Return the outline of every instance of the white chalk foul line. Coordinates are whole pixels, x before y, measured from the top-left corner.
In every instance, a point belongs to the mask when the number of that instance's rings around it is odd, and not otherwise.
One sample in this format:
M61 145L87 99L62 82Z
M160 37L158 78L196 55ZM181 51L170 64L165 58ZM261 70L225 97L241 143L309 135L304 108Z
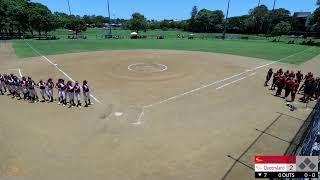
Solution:
M20 77L22 78L23 76L21 72L21 69L20 68L18 69Z
M216 90L218 90L230 85L245 79L252 76L256 74L257 73L252 73L248 76L246 76L239 79L233 81L229 83L228 83L216 88Z
M64 75L70 80L74 82L75 82L72 78L61 69L56 65L58 64L53 63L50 59L43 55L37 50L31 46L27 41L26 43L33 51L44 59L52 65ZM100 104L102 104L101 101L99 101L96 97L91 94L90 96L97 102Z
M271 62L260 66L255 67L251 69L247 69L247 70L243 72L229 77L224 79L213 82L209 84L203 85L200 87L172 97L166 99L155 103L144 106L143 105L143 110L140 114L136 123L133 123L138 125L142 124L142 121L141 120L144 114L144 110L160 104L174 100L184 96L203 89L220 83L234 78L240 76L249 72L252 72L279 62L280 62L289 58L305 52L309 50L315 48L313 47L312 47L296 53L280 59L276 61ZM241 78L232 83L227 83L227 85L225 86L238 82L248 77L244 77L242 78ZM256 73L255 72L250 75L248 76L252 76ZM219 89L226 87L224 86Z
M23 77L22 72L20 68L16 68L18 69L7 69L9 70L18 71L21 78Z

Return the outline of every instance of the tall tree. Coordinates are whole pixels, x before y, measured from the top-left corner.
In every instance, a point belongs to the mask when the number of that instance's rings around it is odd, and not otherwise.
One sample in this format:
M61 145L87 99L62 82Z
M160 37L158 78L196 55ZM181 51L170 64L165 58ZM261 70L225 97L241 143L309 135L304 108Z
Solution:
M257 34L262 33L266 33L266 31L270 21L269 20L269 11L266 5L261 5L260 6L253 9L249 11L249 17L246 23L248 25L248 29L251 30L251 33L255 33Z
M191 13L191 19L196 17L196 16L198 12L198 7L197 6L193 6Z
M41 32L45 32L46 36L48 32L55 29L56 25L55 27L56 23L54 17L48 7L43 5L39 3L31 3L29 8L30 14L29 21L32 28L33 29L38 32L39 35L41 35Z
M78 34L83 31L86 31L86 23L78 17L76 16L70 16L70 17L66 25L66 27L70 30L74 31L76 36L77 38L78 36Z
M224 15L222 11L218 10L214 11L212 11L205 9L201 9L203 10L200 10L195 18L195 22L193 27L190 28L195 32L217 32L222 30L221 27L222 29Z
M292 19L290 11L286 9L282 8L278 9L275 9L274 12L269 12L270 16L272 16L272 18L269 18L272 20L271 25L271 29L276 25L281 22L283 21L284 22L290 22Z
M133 30L137 32L138 34L140 30L146 30L147 26L147 21L143 14L138 13L134 13L133 12L132 17L130 20L130 30Z
M291 29L291 27L290 23L282 21L283 22L278 23L273 29L272 34L273 36L277 36L279 37L278 41L280 41L281 36L289 33Z

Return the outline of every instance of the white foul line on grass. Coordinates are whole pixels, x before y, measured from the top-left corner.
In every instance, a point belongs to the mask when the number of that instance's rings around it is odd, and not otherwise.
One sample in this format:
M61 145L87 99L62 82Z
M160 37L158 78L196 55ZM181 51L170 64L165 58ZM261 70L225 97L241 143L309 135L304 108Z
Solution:
M184 93L180 94L177 95L155 103L147 105L142 107L142 110L138 117L138 118L137 122L133 123L135 125L141 125L142 123L142 117L144 116L145 112L145 110L154 106L177 99L186 95L199 91L203 89L220 83L234 78L240 76L249 72L252 72L260 69L264 67L267 67L273 64L280 62L297 55L305 52L309 50L314 48L315 47L311 47L299 52L293 54L286 57L280 59L276 61L273 61L269 63L249 69L243 72L229 77L224 79L213 82L209 84L203 85L198 88L188 91ZM233 84L247 78L248 77L252 76L256 73L255 72L246 77L241 78L230 83L227 83L227 85L223 85L220 89L231 84Z
M72 78L61 69L57 66L58 65L54 63L49 59L45 56L40 53L39 51L34 48L27 42L26 43L35 53L39 55L48 62L52 65L63 74L69 79L74 82L75 82ZM100 104L102 104L101 101L99 101L96 97L91 94L90 96L97 102Z

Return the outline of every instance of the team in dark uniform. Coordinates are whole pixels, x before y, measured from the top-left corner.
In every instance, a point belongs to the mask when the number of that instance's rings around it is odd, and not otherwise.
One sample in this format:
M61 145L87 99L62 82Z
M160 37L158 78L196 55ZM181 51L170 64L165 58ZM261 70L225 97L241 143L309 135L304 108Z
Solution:
M312 100L316 100L320 101L320 78L315 78L313 74L310 72L305 76L303 75L301 71L299 71L296 73L293 71L289 71L283 72L283 70L281 69L274 73L272 69L269 69L269 70L266 77L266 81L264 85L267 87L272 75L273 77L272 84L270 90L276 90L275 96L279 96L278 97L282 96L283 89L284 91L284 95L282 98L286 99L289 102L294 102L296 97L296 93L303 94L303 95L304 96L300 98L301 102L307 103L308 102ZM290 94L291 94L291 98L290 100L288 99Z
M81 100L81 88L82 88L85 105L87 107L92 104L90 98L90 90L87 80L83 81L82 87L77 80L73 85L73 81L69 81L65 84L63 79L59 79L56 84L55 84L51 78L46 81L41 80L37 83L30 77L23 77L20 79L16 76L12 74L9 75L5 74L0 74L0 95L5 95L13 97L11 98L16 98L20 101L22 99L31 103L43 102L47 102L49 103L54 102L54 88L58 89L58 104L62 104L63 106L67 106L67 97L69 100L69 108L75 107L81 108L82 105ZM40 102L37 92L40 92L42 99ZM75 104L75 97L77 101L77 104ZM40 90L36 90L37 87ZM23 97L20 95L23 94Z

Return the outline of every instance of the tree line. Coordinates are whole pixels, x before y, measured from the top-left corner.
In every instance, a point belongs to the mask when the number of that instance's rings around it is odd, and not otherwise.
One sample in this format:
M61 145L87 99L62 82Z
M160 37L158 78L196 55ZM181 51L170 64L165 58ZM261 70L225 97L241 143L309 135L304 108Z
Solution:
M77 34L82 31L85 31L87 27L93 27L102 28L111 23L119 25L124 29L130 29L138 32L141 31L160 29L164 30L175 29L199 33L209 33L222 32L226 24L229 33L254 34L271 34L275 35L282 34L286 34L292 31L309 31L320 32L320 8L316 9L313 13L312 17L308 20L307 24L309 28L305 29L300 29L305 26L305 22L295 21L289 10L282 8L271 10L265 5L261 5L250 10L247 15L228 18L226 23L224 12L220 10L199 9L195 5L192 9L190 18L186 20L171 20L167 19L159 21L157 20L149 20L142 14L138 13L134 13L130 19L109 19L108 17L91 15L77 16L59 12L52 13L47 6L40 3L31 2L30 0L0 0L0 34L25 36L25 34L38 35L43 35L47 36L48 32L61 28L72 30Z

